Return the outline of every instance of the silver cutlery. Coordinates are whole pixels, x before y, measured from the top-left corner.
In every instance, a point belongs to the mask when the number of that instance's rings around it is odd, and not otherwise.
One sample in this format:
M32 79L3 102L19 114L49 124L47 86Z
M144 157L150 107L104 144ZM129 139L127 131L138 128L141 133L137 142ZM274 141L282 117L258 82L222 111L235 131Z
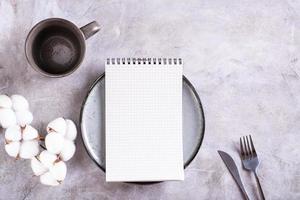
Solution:
M236 182L244 196L246 200L249 200L249 198L243 184L241 179L239 173L238 169L234 161L230 155L224 152L219 150L218 152L223 161Z
M240 139L240 150L243 167L247 170L251 171L254 173L259 190L260 194L262 199L265 200L265 197L260 183L259 178L257 174L257 168L260 162L259 162L255 148L252 140L251 135L242 137Z

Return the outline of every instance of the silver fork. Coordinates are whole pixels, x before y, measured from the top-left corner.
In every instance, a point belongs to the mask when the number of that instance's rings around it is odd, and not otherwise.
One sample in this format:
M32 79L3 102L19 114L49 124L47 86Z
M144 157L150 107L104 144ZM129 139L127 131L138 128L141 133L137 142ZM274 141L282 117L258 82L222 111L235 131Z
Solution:
M248 136L244 136L240 138L240 142L241 156L243 167L247 170L251 171L254 173L259 190L261 196L263 200L265 200L265 197L260 183L259 178L257 174L257 168L260 162L259 162L255 148L252 140L251 135ZM249 141L250 139L250 143Z

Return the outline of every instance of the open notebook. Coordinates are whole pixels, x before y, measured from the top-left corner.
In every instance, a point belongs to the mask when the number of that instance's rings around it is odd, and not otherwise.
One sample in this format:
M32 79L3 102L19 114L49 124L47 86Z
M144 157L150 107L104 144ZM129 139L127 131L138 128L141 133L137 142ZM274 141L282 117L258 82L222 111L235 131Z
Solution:
M106 128L106 181L149 181L180 180L184 180L182 138L182 59L108 59L105 66Z

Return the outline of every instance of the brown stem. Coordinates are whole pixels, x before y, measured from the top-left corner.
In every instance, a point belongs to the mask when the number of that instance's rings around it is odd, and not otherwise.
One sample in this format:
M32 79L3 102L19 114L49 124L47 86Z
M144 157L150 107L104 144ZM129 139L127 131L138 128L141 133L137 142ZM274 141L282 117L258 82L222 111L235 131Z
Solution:
M55 159L54 164L60 162L61 160L62 159L58 156L56 160Z
M39 140L44 141L45 137L41 136L43 135L38 134L38 137L35 139Z
M50 127L49 126L48 131L49 133L53 132L57 132L57 131L53 129Z
M5 144L8 144L12 142L12 140L9 140L5 139Z
M26 127L26 124L23 128L23 126L20 126L21 130L22 135Z

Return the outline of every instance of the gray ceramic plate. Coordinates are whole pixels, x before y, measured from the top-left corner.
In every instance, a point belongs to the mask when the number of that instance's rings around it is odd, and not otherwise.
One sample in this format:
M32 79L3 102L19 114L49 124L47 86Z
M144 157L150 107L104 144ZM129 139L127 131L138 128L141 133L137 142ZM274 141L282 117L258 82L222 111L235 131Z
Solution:
M91 87L82 106L80 119L82 138L86 149L89 155L96 164L105 172L105 78L104 74L97 79ZM187 167L197 154L201 145L204 135L205 124L203 110L200 99L196 91L188 79L183 76L183 145L184 167Z

